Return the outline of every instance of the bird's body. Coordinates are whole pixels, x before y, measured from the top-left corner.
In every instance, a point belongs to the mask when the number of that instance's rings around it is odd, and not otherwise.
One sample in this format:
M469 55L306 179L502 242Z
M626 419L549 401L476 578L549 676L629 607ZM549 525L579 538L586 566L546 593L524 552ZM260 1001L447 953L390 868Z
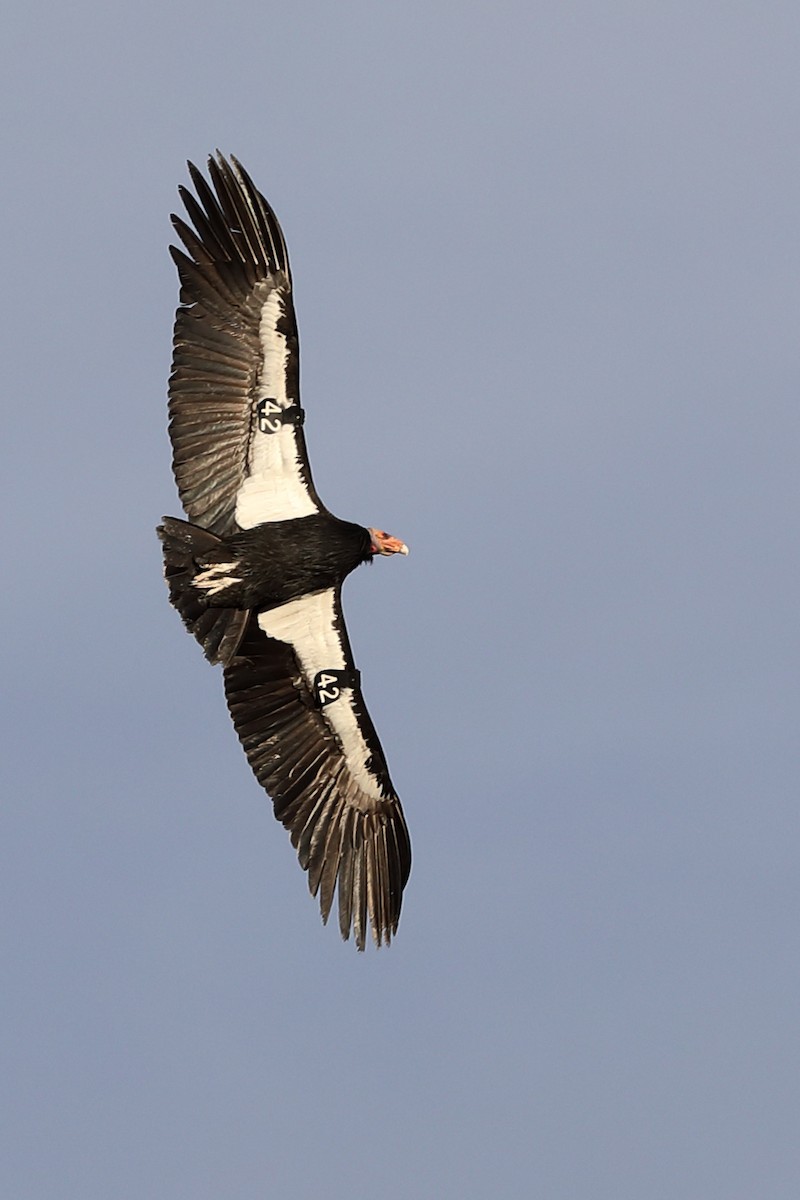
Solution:
M372 559L370 531L353 523L342 521L328 513L319 513L291 520L264 523L220 539L214 546L197 550L196 558L197 571L193 579L193 586L203 593L208 607L244 609L268 609L323 589L341 586L346 576L359 565Z
M190 163L198 199L180 190L194 227L172 218L189 255L172 248L181 280L181 304L176 317L170 408L173 467L188 521L166 517L159 528L171 601L211 662L222 663L229 710L253 770L273 799L276 815L287 827L326 920L337 892L340 930L363 950L367 923L377 944L388 940L397 929L402 893L410 868L410 845L403 815L375 731L364 704L341 609L341 586L348 573L377 555L407 554L406 545L380 530L340 520L323 507L310 476L299 397L299 355L288 258L277 219L241 167L220 157L208 161L214 192Z

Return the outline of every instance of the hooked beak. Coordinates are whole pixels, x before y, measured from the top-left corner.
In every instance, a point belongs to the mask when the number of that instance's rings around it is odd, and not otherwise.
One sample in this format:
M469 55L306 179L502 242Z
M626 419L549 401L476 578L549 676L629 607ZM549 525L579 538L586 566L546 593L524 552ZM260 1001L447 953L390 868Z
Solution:
M408 547L401 540L390 535L380 530L369 528L372 541L371 550L373 554L389 555L397 553L407 556L409 552Z

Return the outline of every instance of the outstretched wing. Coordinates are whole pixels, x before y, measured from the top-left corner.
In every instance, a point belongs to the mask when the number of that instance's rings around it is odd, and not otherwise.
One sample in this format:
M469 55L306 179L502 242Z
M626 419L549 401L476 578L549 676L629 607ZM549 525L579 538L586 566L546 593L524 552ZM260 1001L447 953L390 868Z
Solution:
M337 891L340 931L346 940L352 928L358 949L365 945L368 920L375 944L388 943L397 929L403 891L411 866L410 842L400 802L392 786L381 747L362 698L342 614L339 588L321 591L252 616L237 658L224 672L227 702L238 734L255 775L273 799L275 815L289 831L302 867L308 871L310 891L319 896L322 915L326 922Z
M184 188L178 189L194 229L174 214L172 222L187 252L170 247L181 281L180 304L175 319L172 372L169 387L170 434L173 446L173 468L183 506L191 521L222 536L267 521L304 516L323 509L312 482L303 433L299 391L299 350L288 255L278 220L241 165L220 155L207 161L212 188L193 164L188 164L197 197Z

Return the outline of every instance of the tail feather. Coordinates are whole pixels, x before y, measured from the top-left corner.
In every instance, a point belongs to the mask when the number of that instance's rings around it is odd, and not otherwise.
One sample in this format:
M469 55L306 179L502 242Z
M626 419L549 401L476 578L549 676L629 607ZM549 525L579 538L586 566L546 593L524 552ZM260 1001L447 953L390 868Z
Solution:
M165 578L169 589L170 601L180 614L186 627L200 643L208 660L213 663L230 664L236 654L245 632L250 614L249 610L210 606L207 592L195 586L195 577L202 568L201 559L219 549L223 544L222 539L209 531L175 518L165 517L156 531L162 543Z

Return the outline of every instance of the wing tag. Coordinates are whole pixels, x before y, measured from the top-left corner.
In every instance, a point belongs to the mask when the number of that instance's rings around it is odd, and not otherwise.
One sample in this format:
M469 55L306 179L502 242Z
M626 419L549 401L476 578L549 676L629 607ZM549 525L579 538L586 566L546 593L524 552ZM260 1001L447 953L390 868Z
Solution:
M294 403L286 407L281 406L274 398L266 397L257 402L256 411L258 428L261 433L277 433L285 425L301 426L304 421L305 413L299 404Z
M343 689L348 688L354 689L360 687L360 671L356 670L330 670L318 672L315 676L313 683L314 698L320 708L339 699Z

